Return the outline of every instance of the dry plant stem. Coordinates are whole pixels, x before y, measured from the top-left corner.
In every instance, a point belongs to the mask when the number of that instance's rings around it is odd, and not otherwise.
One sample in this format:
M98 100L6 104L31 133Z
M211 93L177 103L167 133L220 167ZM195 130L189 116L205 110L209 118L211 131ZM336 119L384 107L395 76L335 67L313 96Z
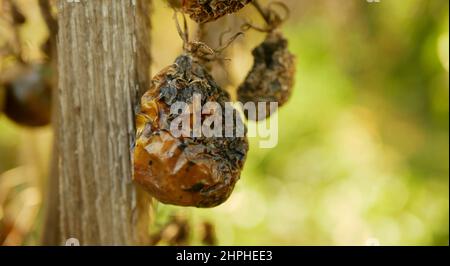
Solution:
M198 24L197 31L196 35L198 40L203 41L204 41L204 40L208 35L208 31L206 25L207 24Z
M204 42L199 39L201 41L190 41L189 35L189 31L186 18L182 12L183 22L183 26L181 26L178 17L178 13L175 11L173 18L175 22L176 28L179 35L183 42L183 49L185 53L192 55L195 59L200 61L202 64L206 64L210 62L220 61L225 59L220 56L222 52L232 44L239 36L243 35L243 32L239 32L234 35L223 45L222 38L219 43L220 47L214 49ZM198 28L197 33L197 37L201 37L207 33L206 29L204 25L203 25Z
M146 0L128 1L123 0L83 1L79 3L70 3L65 0L58 0L58 15L59 29L58 38L58 88L55 92L54 126L55 132L55 149L54 166L49 195L57 195L56 210L48 210L46 225L55 227L45 229L49 238L44 237L44 244L60 244L72 237L79 239L82 245L137 245L145 243L146 239L148 211L146 200L141 200L138 190L132 181L131 147L134 142L135 130L133 109L137 104L141 94L149 85L149 66L150 62L149 41L150 25L149 21L150 1Z
M200 42L204 43L209 47L213 47L218 46L216 42L218 38L217 33L217 22L212 22L210 23L204 23L198 24L196 37ZM225 88L220 76L219 78L215 73L213 73L215 68L220 65L224 65L223 64L222 60L218 62L214 62L214 64L208 63L205 64L205 68L209 71L216 80L221 87ZM221 26L225 26L227 25L221 24ZM226 19L225 22L226 24Z
M258 0L253 0L251 3L257 10L261 15L266 23L269 25L271 24L271 21L268 14L265 10L260 4Z
M279 1L272 2L266 7L262 7L257 0L252 2L252 3L264 20L267 24L266 28L259 27L252 24L248 22L242 26L246 30L251 28L261 32L265 32L269 33L274 31L278 28L288 19L290 15L290 11L288 6L284 3ZM279 14L277 10L273 9L273 5L283 9L284 13L284 16Z

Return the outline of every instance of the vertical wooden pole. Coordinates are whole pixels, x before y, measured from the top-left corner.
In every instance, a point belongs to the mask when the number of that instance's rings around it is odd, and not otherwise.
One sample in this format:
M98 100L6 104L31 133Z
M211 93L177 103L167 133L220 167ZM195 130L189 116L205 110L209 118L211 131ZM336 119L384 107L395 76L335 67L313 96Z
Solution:
M54 168L48 200L53 200L54 209L48 211L45 244L62 244L67 238L77 238L82 245L138 245L144 243L147 230L148 207L140 200L138 191L132 181L131 149L134 142L134 111L140 97L149 86L150 52L150 0L82 0L76 1L58 0L58 18L59 30L57 38L58 60L58 85L54 97L55 104L54 111L55 145Z

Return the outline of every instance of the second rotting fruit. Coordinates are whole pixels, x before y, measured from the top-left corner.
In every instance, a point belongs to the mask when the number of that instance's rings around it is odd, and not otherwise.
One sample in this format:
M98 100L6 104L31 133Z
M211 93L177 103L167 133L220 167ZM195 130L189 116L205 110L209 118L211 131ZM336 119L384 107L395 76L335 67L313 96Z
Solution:
M253 0L182 0L183 12L189 15L192 19L198 23L204 23L216 20L222 16L236 12L252 1Z
M284 38L282 34L276 31L273 31L269 33L264 42L253 50L254 64L250 72L247 76L245 80L238 89L238 98L240 102L245 103L250 102L255 103L257 108L259 102L265 103L266 107L265 112L260 112L255 115L250 115L246 113L247 119L259 121L263 120L271 115L272 110L269 109L270 103L274 102L278 103L279 108L288 101L291 95L295 76L295 57L288 49L288 41Z
M134 155L134 180L141 185L154 197L164 203L183 206L208 207L214 207L227 200L240 176L246 157L248 149L248 141L244 133L242 137L196 137L192 135L176 137L171 133L171 124L179 115L171 113L171 107L178 102L183 102L192 108L194 95L201 95L201 105L211 101L219 104L223 110L226 102L231 102L228 93L221 89L201 64L189 54L185 54L178 57L174 64L164 69L153 78L151 87L144 95L141 100L141 109L136 118L137 137ZM208 115L202 114L201 119L202 125ZM238 115L235 122L244 124ZM225 122L225 111L222 117Z
M3 111L6 116L15 122L21 125L33 127L45 126L51 122L51 103L50 66L45 65L33 65L19 66L2 77L1 82L4 88L4 104Z

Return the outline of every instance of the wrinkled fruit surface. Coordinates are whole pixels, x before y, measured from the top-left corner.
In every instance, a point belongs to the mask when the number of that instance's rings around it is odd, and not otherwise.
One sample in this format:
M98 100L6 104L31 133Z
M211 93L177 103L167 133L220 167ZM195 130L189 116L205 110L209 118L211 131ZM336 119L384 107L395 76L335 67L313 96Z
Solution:
M224 15L233 13L238 11L244 7L247 4L251 2L251 0L183 0L183 11L189 15L192 19L198 23L204 23L216 20Z
M288 49L288 41L278 32L270 32L264 42L253 50L254 64L251 70L244 81L238 89L238 100L243 103L252 102L256 104L259 102L266 102L266 113L258 113L256 119L254 119L246 114L247 118L254 120L262 120L270 116L269 102L277 102L279 107L285 104L289 99L294 85L295 69L295 57Z
M43 65L32 65L34 66L21 67L6 79L8 80L2 82L4 86L4 104L3 111L7 117L19 124L32 127L44 126L50 123L51 117L51 86L49 83L47 78L49 70L47 66Z
M134 155L134 180L145 188L150 194L163 203L184 206L207 207L213 207L222 203L230 196L243 168L248 148L248 141L246 137L217 138L195 137L174 137L170 130L170 124L177 116L170 113L171 105L178 101L185 102L191 106L194 93L201 95L201 102L203 106L207 101L219 103L223 107L225 102L231 101L229 95L218 86L204 68L193 60L190 55L182 55L176 59L175 64L166 68L153 78L151 88L144 95L141 100L141 110L136 119L137 137ZM204 114L201 119L202 121L206 118Z

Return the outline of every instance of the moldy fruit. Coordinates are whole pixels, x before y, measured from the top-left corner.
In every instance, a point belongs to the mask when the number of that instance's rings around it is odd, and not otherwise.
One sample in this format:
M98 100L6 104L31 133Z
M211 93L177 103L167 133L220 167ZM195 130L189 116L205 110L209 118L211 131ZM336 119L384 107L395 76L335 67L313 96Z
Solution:
M3 111L7 117L19 124L32 127L43 126L49 124L51 119L51 87L49 79L50 75L50 68L46 65L26 65L18 67L3 77L1 83L3 84L5 97Z
M222 16L236 12L252 1L253 0L182 0L183 13L184 12L189 15L192 19L198 23L204 23L216 20Z
M226 102L231 102L229 95L219 87L207 71L191 54L187 53L178 57L174 64L164 69L153 78L151 87L144 95L141 100L141 109L136 118L137 136L134 154L134 180L145 188L150 194L163 203L184 206L207 207L214 207L227 200L240 176L245 161L248 148L248 141L246 137L194 137L190 135L186 137L174 137L170 130L170 123L178 116L170 113L171 106L176 102L184 102L192 106L194 94L200 94L202 107L206 102L217 102L223 109ZM201 115L202 123L209 115Z
M253 50L254 64L251 70L244 81L238 89L238 98L241 103L253 102L257 106L258 102L266 102L266 112L257 114L257 117L250 117L246 114L247 118L258 121L270 116L269 106L270 102L278 102L279 108L287 102L291 95L294 82L295 70L295 56L288 51L288 42L278 31L271 31L266 38L265 41Z

